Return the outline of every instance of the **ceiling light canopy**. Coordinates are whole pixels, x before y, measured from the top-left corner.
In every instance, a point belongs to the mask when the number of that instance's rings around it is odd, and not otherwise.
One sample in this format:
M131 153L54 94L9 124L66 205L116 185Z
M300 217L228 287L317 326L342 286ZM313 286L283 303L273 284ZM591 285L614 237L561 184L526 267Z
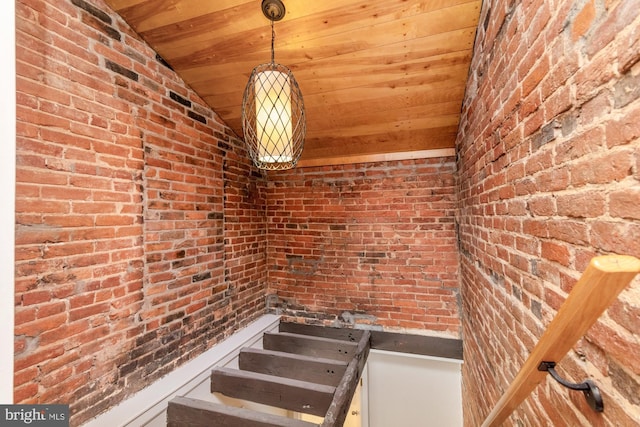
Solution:
M272 35L271 50L271 63L257 65L253 70L244 92L242 108L242 122L244 137L250 155L257 168L270 170L281 170L294 168L302 153L306 131L305 110L301 91L290 69L274 62L274 41L275 37L274 22L282 19L285 14L285 7L281 0L262 0L262 12L271 22Z

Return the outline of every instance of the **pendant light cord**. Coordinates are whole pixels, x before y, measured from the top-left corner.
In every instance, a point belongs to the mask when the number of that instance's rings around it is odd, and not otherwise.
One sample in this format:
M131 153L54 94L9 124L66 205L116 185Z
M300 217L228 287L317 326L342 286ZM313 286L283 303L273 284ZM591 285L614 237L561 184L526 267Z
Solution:
M271 63L275 65L275 61L274 56L275 58L274 49L275 30L274 28L274 21L275 20L271 19L271 30L272 35L271 40Z

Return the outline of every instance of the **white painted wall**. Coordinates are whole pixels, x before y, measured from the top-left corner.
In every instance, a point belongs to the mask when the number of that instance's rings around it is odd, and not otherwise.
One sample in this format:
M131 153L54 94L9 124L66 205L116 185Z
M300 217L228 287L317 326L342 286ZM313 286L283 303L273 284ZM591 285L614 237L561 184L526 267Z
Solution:
M0 403L4 404L13 403L13 381L14 317L14 246L15 238L14 234L15 202L15 146L16 129L15 108L15 1L2 1L0 5L0 51L3 57L0 68L0 93L2 97L0 113L0 181L2 185L0 193L0 351Z
M367 412L362 426L375 427L401 426L406 427L451 427L462 426L461 373L461 361L375 350L371 350L367 364L366 381L367 395L362 409Z

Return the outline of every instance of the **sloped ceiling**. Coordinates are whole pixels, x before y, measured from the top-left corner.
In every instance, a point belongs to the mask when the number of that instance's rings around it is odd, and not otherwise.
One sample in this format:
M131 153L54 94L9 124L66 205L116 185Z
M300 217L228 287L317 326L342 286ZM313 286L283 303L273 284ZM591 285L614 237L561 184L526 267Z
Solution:
M389 159L422 157L453 150L481 3L481 0L284 0L287 15L275 24L275 60L291 69L303 93L307 115L307 136L300 166L336 164ZM271 23L262 13L260 0L106 0L133 28L209 105L241 137L241 108L243 92L252 69L257 65L271 61Z

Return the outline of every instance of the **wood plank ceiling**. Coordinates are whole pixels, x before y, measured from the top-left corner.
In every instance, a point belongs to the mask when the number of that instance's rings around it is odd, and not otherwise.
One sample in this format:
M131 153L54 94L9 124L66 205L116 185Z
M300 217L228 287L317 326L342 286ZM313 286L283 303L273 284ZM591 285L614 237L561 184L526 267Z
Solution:
M453 148L479 14L481 0L284 0L287 11L283 20L275 23L275 60L291 69L303 93L307 115L307 134L304 151L299 166L323 165L427 156ZM271 27L261 10L261 0L105 0L208 104L238 135L242 137L241 116L242 96L250 73L256 65L270 61Z

